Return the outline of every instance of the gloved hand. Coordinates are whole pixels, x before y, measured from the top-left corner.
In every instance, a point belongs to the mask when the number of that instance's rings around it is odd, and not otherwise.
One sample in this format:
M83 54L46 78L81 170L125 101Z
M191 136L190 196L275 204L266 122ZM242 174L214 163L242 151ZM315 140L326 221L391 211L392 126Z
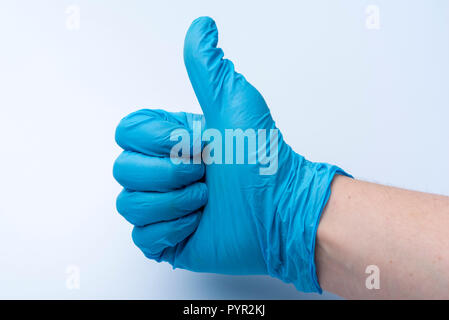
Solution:
M193 164L176 164L169 158L171 150L178 141L170 141L170 135L174 130L185 129L192 133L194 121L202 121L203 127L216 129L225 136L225 129L264 129L268 130L276 128L265 101L258 91L240 74L234 71L233 62L223 58L223 51L217 47L218 33L214 21L206 16L193 21L186 35L184 51L184 60L191 83L205 116L186 113L171 113L160 110L140 110L125 117L120 123L116 132L116 141L125 150L116 160L113 172L116 179L124 188L117 200L117 210L130 222L135 225L132 235L134 242L148 258L158 261L167 261L174 267L200 272L231 274L266 274L294 284L298 290L309 292L322 292L317 280L314 258L315 239L321 213L330 195L330 185L335 174L346 174L336 166L323 163L313 163L296 153L284 142L279 132L278 139L278 164L276 173L261 174L262 164ZM267 154L277 150L267 142ZM199 152L192 147L191 157Z

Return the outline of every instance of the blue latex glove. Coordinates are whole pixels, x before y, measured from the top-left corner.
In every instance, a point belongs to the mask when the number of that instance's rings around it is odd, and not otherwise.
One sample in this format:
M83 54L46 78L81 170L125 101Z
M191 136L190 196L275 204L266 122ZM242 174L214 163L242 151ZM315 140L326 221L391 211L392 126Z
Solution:
M309 292L322 292L317 280L314 258L315 239L321 213L330 195L330 186L335 173L345 174L340 168L329 164L309 162L290 148L279 133L278 152L278 168L276 174L264 175L260 173L261 164L174 164L169 157L171 149L178 141L170 141L170 134L177 129L193 130L193 123L198 120L207 125L222 132L226 129L274 129L275 125L263 97L241 74L235 72L232 62L223 58L223 51L217 47L218 33L214 21L206 16L193 21L186 35L184 51L184 58L189 77L204 114L171 113L160 110L140 110L125 117L120 123L116 132L116 141L125 150L116 161L114 167L114 177L125 188L117 200L117 210L130 222L135 225L132 236L135 243L148 258L160 261L167 261L175 267L200 272L231 274L267 274L295 285L298 290Z

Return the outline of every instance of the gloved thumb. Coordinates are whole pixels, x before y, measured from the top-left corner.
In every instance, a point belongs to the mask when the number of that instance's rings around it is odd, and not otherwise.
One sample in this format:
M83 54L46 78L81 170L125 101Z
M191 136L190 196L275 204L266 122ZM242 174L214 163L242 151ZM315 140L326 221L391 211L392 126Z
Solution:
M229 117L230 114L238 115L245 126L249 125L247 116L253 119L269 115L269 112L264 100L257 90L247 82L245 78L239 73L235 72L233 63L229 60L223 58L224 54L222 49L217 47L218 39L218 32L214 20L209 17L201 17L194 20L186 34L184 46L184 61L191 83L209 126L223 124L224 117Z

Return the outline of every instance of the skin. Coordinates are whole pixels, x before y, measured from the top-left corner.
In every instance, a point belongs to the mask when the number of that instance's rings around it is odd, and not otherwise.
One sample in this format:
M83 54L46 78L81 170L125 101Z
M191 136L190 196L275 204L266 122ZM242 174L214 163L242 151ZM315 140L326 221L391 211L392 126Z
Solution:
M356 180L337 175L332 182L332 193L324 212L317 232L316 253L316 260L319 282L323 289L349 299L449 299L449 197L411 191ZM367 289L365 283L370 274L365 272L368 265L376 265L380 272L380 289Z

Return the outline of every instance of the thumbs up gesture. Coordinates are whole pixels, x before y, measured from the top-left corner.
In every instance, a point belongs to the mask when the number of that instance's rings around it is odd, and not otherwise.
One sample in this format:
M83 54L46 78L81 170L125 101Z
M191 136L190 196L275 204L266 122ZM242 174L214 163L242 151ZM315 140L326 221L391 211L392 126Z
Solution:
M194 20L187 33L184 46L184 61L194 91L204 114L172 113L161 110L140 110L123 118L116 130L116 141L124 150L115 162L113 172L115 178L124 188L117 199L117 209L134 227L132 234L133 241L149 259L168 262L175 267L194 271L228 274L266 274L294 284L298 290L309 292L322 292L317 280L314 258L315 239L320 217L331 192L330 185L335 174L348 175L338 167L324 163L313 163L296 153L284 141L271 116L269 109L262 96L242 75L236 72L231 61L223 58L223 51L218 46L218 32L214 21L206 16Z

